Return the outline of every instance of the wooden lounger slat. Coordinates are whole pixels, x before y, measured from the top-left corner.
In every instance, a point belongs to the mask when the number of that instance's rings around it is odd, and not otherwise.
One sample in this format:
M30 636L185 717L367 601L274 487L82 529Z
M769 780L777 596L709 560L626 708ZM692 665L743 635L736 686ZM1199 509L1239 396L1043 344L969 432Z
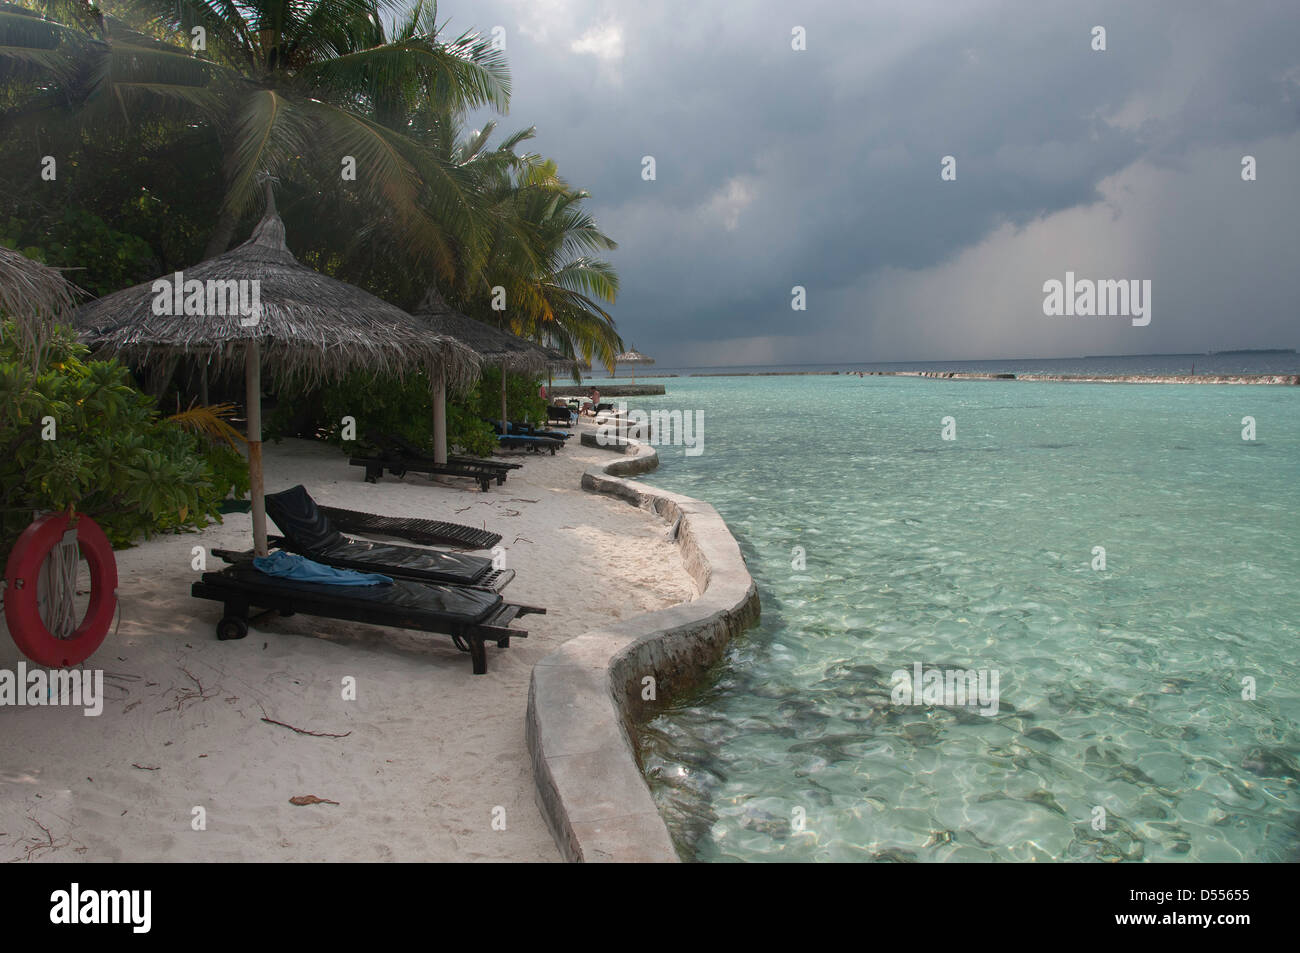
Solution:
M522 469L523 464L505 462L487 458L476 457L461 455L448 455L448 463L461 464L471 466L479 466L490 469L507 471L511 470Z

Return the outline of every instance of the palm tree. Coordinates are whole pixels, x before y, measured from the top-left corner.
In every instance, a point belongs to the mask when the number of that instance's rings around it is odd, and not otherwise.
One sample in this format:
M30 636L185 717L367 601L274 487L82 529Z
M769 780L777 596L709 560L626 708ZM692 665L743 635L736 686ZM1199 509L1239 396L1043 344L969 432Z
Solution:
M558 175L555 162L534 154L517 155L515 148L535 135L532 128L513 134L494 150L485 149L495 125L490 123L453 147L450 160L473 172L493 216L493 229L485 245L461 246L460 279L455 296L465 311L484 320L507 325L514 332L557 347L568 356L600 361L610 366L623 345L610 315L600 303L616 300L619 278L610 264L591 255L618 245L601 231L590 213L581 206L590 193L572 188ZM504 313L492 310L493 288L504 288L507 307Z
M433 0L417 0L387 37L383 18L398 13L393 0L110 0L101 9L85 0L23 0L46 15L11 4L0 5L0 91L27 84L29 94L6 122L31 122L77 109L84 124L112 109L128 120L135 105L148 103L151 117L166 115L214 127L224 159L224 179L218 216L204 258L225 250L242 215L256 206L262 172L305 182L342 175L345 156L355 160L355 186L381 218L398 228L416 260L452 274L452 235L473 235L489 227L475 197L473 177L424 148L412 115L451 113L486 105L505 111L511 89L503 54L472 31L443 42ZM200 27L205 49L191 50Z
M623 345L604 303L614 302L619 282L610 264L594 256L616 247L582 206L588 195L560 179L554 162L516 149L535 134L526 128L490 149L495 123L462 137L461 118L469 107L507 108L510 85L501 53L472 32L443 42L433 0L420 0L388 26L393 0L107 0L121 20L82 0L22 0L46 16L0 1L0 96L16 102L7 123L43 124L46 134L86 135L104 122L136 122L145 104L149 123L173 123L161 135L207 129L224 155L223 194L204 258L224 252L241 217L256 200L259 173L270 170L314 208L324 270L354 267L376 276L375 255L401 262L377 270L395 301L411 286L423 294L432 265L464 312L560 348L566 355L611 364ZM342 156L356 159L357 182L340 182ZM505 288L508 308L504 315L489 306L494 287ZM207 43L197 55L187 45L201 26ZM335 221L323 221L315 210L333 207Z

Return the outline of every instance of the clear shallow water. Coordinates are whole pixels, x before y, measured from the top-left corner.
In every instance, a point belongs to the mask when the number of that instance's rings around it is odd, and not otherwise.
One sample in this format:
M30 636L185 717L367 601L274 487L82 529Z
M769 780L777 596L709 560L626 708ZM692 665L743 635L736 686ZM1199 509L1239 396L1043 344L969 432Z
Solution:
M714 502L740 541L763 597L763 623L733 645L710 687L651 722L642 733L643 759L655 796L684 855L701 860L1295 860L1300 858L1300 592L1300 389L1281 387L1041 384L874 378L683 378L640 406L703 409L706 452L689 458L678 448L660 448L662 466L649 482ZM1001 707L993 718L950 708L894 706L890 674L915 664L999 671ZM1241 440L1241 418L1256 417L1258 440ZM957 440L940 439L943 416L956 418ZM1107 571L1092 570L1093 546L1106 547ZM1257 699L1241 698L1245 676L1257 679ZM792 569L794 546L806 549L806 570ZM1098 805L1108 813L1105 832L1091 826ZM803 833L791 830L796 808L807 816Z

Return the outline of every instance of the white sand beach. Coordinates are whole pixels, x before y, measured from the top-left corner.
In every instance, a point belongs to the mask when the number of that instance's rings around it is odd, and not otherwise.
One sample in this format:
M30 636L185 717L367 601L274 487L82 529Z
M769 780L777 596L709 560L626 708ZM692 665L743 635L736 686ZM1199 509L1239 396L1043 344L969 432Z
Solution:
M0 859L47 861L553 861L561 859L537 808L523 725L532 665L561 643L597 625L694 598L696 592L661 519L623 503L580 490L581 471L609 456L574 441L558 455L510 455L525 466L485 494L463 479L436 483L416 475L367 485L338 449L297 439L266 447L267 490L274 492L302 482L322 504L385 514L462 522L500 532L517 577L503 593L508 600L548 607L548 613L516 620L530 635L502 650L489 642L487 675L472 676L469 658L448 637L273 613L254 621L247 639L220 643L213 632L222 606L190 597L192 546L249 548L250 518L238 513L200 533L159 537L118 553L120 620L87 666L105 670L105 706L100 717L86 717L79 708L0 707ZM15 669L22 657L6 634L0 641L0 668ZM356 678L357 699L343 701L343 679ZM289 799L307 795L338 802L295 806ZM193 830L194 808L205 809L206 830ZM262 719L340 737L306 735ZM504 809L504 830L493 828L494 809ZM209 555L209 570L225 564Z

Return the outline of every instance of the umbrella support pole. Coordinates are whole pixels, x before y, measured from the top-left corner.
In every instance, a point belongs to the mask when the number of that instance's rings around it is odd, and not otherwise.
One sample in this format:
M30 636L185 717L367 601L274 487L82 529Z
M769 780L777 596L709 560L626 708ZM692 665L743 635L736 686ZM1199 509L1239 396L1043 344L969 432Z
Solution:
M503 434L509 434L509 429L507 415L506 364L503 362L501 369L501 425Z
M447 460L446 392L445 373L440 369L437 373L437 380L433 392L433 418L434 460L435 464L445 464Z
M247 344L245 373L246 381L246 404L251 506L255 555L264 556L268 554L266 515L264 498L265 492L262 461L261 398L260 373L260 346L254 339Z

